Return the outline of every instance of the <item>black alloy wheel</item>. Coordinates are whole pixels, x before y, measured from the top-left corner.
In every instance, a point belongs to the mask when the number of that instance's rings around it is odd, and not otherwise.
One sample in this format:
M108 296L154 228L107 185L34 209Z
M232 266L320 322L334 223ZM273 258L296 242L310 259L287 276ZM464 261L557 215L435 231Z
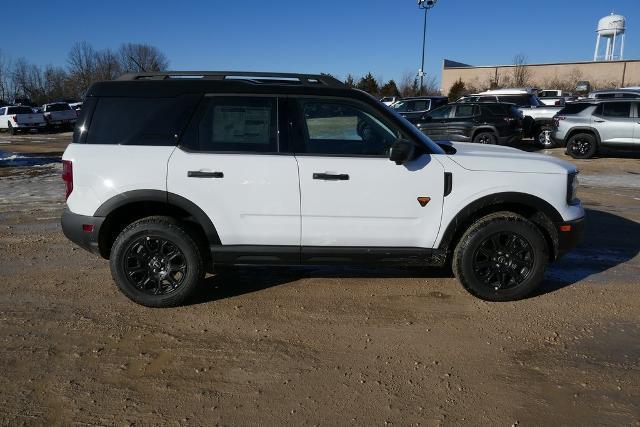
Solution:
M494 234L482 241L476 250L473 259L473 270L477 280L493 290L503 290L516 287L528 279L535 262L535 253L530 243L520 235L509 231L503 231Z
M128 281L140 291L149 295L166 295L173 292L181 286L187 274L187 263L183 253L173 242L157 236L145 236L133 241L127 249L123 261L123 269L126 273Z

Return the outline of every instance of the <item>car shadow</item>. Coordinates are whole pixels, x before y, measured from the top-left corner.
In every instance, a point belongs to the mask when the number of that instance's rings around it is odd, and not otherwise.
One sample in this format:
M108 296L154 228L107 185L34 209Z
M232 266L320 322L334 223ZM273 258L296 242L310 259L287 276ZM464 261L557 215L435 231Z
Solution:
M593 209L587 209L587 219L584 239L575 249L548 267L543 283L531 297L547 294L575 284L591 276L596 275L633 259L640 251L640 239L633 236L640 236L640 224L617 215ZM195 294L186 304L192 305L211 302L260 291L273 287L283 285L307 278L453 278L450 268L403 268L310 266L278 267L264 267L230 267L206 278ZM627 273L630 280L638 280L633 271Z
M548 267L542 284L534 296L552 292L574 284L590 277L606 271L630 260L637 256L640 252L640 223L622 217L611 213L593 209L586 209L586 222L584 238L578 246L559 260ZM629 281L637 281L636 273L630 269L626 272L622 270L616 278L624 280L627 274Z
M408 267L404 268L351 266L347 267L339 266L295 266L289 267L273 266L245 267L239 266L225 268L220 272L206 278L194 295L186 304L191 305L206 303L260 291L273 287L290 283L309 278L363 278L381 279L388 278L449 278L454 276L449 268L439 268L435 267L425 268Z

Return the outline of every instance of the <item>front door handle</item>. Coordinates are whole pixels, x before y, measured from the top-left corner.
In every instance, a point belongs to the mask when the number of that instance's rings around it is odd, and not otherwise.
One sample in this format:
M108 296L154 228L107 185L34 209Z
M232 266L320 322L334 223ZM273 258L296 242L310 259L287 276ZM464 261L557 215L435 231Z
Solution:
M320 180L331 180L340 181L349 180L349 175L347 174L341 174L319 173L313 173L313 179Z
M602 123L606 121L604 120L600 120L594 119L594 122L598 123Z
M199 178L223 178L224 176L223 172L219 172L193 171L188 171L187 175L188 177Z

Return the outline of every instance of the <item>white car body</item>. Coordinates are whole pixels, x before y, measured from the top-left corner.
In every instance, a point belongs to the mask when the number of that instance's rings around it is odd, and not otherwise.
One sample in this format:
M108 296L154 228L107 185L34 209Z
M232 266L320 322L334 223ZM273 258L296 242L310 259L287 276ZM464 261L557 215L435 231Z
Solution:
M508 147L456 143L456 155L430 155L417 159L412 167L398 166L386 159L230 154L194 154L175 147L156 147L70 144L62 157L74 164L74 189L67 201L69 209L75 213L90 216L104 203L117 195L141 188L165 191L181 196L195 203L214 220L223 245L276 245L404 247L437 248L443 232L459 211L475 200L498 192L517 192L530 194L548 201L567 222L584 216L582 205L567 205L566 186L557 184L569 173L576 172L572 164L546 156L527 153ZM456 191L446 198L432 198L427 211L415 203L403 203L422 191L431 195L430 188L442 189L444 171L452 172L456 178ZM225 181L202 180L195 183L187 178L187 170L218 171L224 173ZM339 172L349 171L349 182L311 180L311 171ZM105 158L118 158L116 167ZM530 185L534 175L536 186Z
M16 130L40 128L45 126L46 124L43 114L38 113L34 113L30 107L12 106L6 106L4 107L0 107L0 129L6 130L7 129L12 128Z
M57 126L66 125L70 126L74 125L77 119L77 112L66 103L50 103L42 106L42 110L45 118L50 126Z

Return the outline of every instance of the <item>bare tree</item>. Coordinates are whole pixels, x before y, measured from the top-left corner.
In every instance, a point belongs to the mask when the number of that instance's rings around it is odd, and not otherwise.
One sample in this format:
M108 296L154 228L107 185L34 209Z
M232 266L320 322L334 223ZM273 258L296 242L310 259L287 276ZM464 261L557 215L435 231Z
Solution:
M402 75L399 81L398 88L401 96L404 97L413 96L414 90L415 74L407 69Z
M165 55L157 48L148 44L126 43L119 48L119 58L121 67L123 72L156 71L163 71L167 69L169 62Z
M8 102L15 96L14 92L13 81L11 77L11 65L10 61L9 61L0 50L0 101Z
M109 49L105 49L97 53L96 57L94 78L96 81L107 80L113 80L123 73L119 59L116 53Z
M524 87L528 85L530 80L530 71L526 65L527 61L526 55L519 54L513 57L513 84L518 87Z

